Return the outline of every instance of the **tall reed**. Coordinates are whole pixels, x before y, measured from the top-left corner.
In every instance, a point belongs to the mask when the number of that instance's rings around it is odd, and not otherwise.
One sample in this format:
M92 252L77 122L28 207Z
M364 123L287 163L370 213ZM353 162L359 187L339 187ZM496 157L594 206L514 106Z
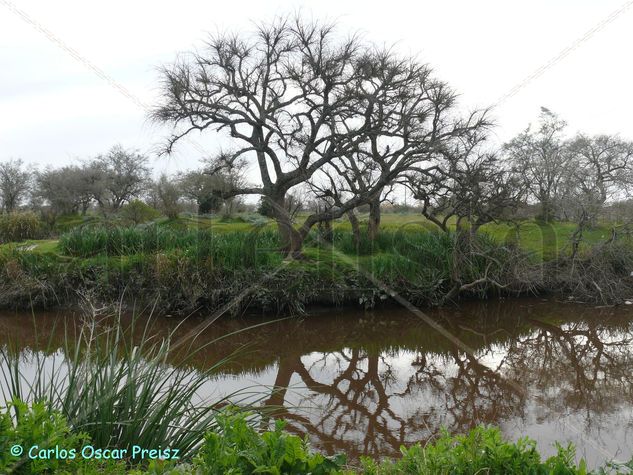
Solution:
M92 322L81 326L76 335L66 329L64 348L42 352L14 351L7 347L0 349L0 364L2 368L1 394L6 402L15 399L30 402L43 401L66 417L74 431L87 433L96 447L131 450L133 445L149 448L167 447L178 448L184 456L199 446L205 433L213 428L216 410L226 403L228 396L247 398L247 390L239 395L205 396L213 386L212 376L228 359L219 360L202 371L191 368L188 364L192 358L207 345L189 352L174 365L173 332L163 339L151 335L149 323L144 326L139 336L124 330L119 315L108 326Z

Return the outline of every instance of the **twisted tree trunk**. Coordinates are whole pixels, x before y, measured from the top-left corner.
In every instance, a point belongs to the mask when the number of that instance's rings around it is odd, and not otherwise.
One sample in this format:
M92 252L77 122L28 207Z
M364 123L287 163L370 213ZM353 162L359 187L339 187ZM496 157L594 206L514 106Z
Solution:
M353 209L349 211L348 210L347 214L351 227L354 246L358 249L360 242L360 227L359 222L354 210Z
M375 240L379 232L381 217L381 211L380 207L381 203L379 197L372 200L369 204L368 236L371 241Z

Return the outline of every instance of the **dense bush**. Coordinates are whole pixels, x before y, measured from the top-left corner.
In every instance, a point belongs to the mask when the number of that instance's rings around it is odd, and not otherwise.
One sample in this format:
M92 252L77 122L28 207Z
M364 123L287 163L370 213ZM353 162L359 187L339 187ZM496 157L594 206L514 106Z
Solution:
M40 239L44 237L45 233L45 225L34 212L15 212L0 215L0 243L17 242L29 239Z
M110 463L105 464L85 460L80 457L71 458L67 457L30 458L27 453L30 448L37 445L37 451L59 448L69 451L73 450L80 453L82 447L91 441L86 434L72 432L66 420L61 413L51 410L43 401L29 405L16 399L7 405L6 410L0 413L0 473L25 474L54 473L99 473L110 466L114 469L117 465ZM23 456L15 456L11 455L11 448L16 444L23 448Z
M546 272L546 285L562 290L572 298L585 302L590 301L605 305L620 304L630 299L633 294L633 245L628 241L616 241L601 245L597 245L575 258L561 258L554 262L549 263L545 268Z

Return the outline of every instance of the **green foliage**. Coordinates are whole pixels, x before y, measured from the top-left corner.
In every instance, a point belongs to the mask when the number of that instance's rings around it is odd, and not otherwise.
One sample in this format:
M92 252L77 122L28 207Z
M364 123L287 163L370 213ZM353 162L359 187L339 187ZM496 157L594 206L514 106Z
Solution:
M93 225L104 219L100 216L94 215L68 214L56 217L53 229L54 233L62 233L67 232L74 228L89 225Z
M160 217L160 212L150 206L142 201L138 200L134 200L123 206L119 212L119 216L126 221L135 224L139 224L154 220Z
M389 460L378 463L368 457L362 460L364 473L371 475L404 474L441 474L462 475L479 474L493 475L516 474L545 475L583 475L587 473L586 464L582 460L577 467L574 462L575 452L573 446L563 447L557 444L557 454L542 461L535 442L525 437L515 443L504 441L498 429L479 426L466 435L451 436L448 432L444 431L435 443L424 446L417 444L409 448L402 448L402 458L395 461Z
M258 203L257 212L260 215L271 218L274 217L274 208L269 198L261 197Z
M466 297L486 298L495 293L517 293L541 290L561 291L588 300L605 303L620 302L631 294L630 268L633 261L633 246L624 241L600 246L570 263L569 271L559 272L566 264L564 258L545 264L512 243L505 244L497 237L481 231L474 236L430 231L419 223L384 228L373 242L362 236L358 245L353 241L351 231L335 226L332 245L319 239L315 229L305 241L303 260L287 261L279 251L279 238L274 226L248 224L246 216L238 216L225 223L203 218L187 218L135 227L86 226L72 230L61 237L57 249L46 248L52 253L59 251L57 266L35 260L46 260L39 251L15 253L5 259L8 291L0 281L0 305L28 302L65 302L76 288L87 289L104 299L119 298L121 291L148 299L161 298L160 309L182 313L198 308L214 310L250 287L248 305L266 311L301 311L307 305L314 303L344 303L359 302L367 307L387 298L386 293L376 288L376 279L417 305L440 305Z
M171 312L182 312L197 308L215 309L250 287L249 305L269 311L300 311L305 305L315 302L343 302L352 295L367 307L386 297L375 286L372 279L378 279L416 304L438 304L455 283L453 263L455 235L417 229L385 230L373 244L369 254L354 254L350 246L351 232L336 231L333 247L310 234L305 249L305 259L282 263L277 231L270 227L251 227L250 231L215 232L210 228L196 229L153 224L143 227L128 228L84 227L75 229L59 238L57 268L35 262L43 258L39 253L14 254L11 264L12 275L27 279L35 278L32 295L23 296L22 301L36 300L37 295L52 286L59 286L51 295L64 296L70 288L87 288L98 293L100 298L119 298L122 291L152 299L161 297L160 309ZM476 239L477 250L458 266L461 282L473 282L486 274L497 282L512 282L512 272L517 253L482 233ZM468 290L469 295L485 296L492 286L483 283ZM46 281L46 285L38 287L35 281ZM263 283L253 288L253 281ZM323 289L330 289L325 297Z
M44 237L45 233L45 226L35 213L31 212L16 212L0 215L0 243L17 242L29 239L40 239Z
M220 211L224 201L221 197L211 193L200 197L198 204L198 214L206 214Z
M218 417L218 430L208 434L193 464L199 467L204 474L251 474L258 473L281 474L322 474L337 473L346 461L343 456L328 457L310 451L307 442L296 436L283 432L284 421L276 421L274 430L258 434L248 422L244 413L228 411Z
M64 459L56 457L32 459L28 455L28 450L32 447L38 445L38 450L55 449L56 446L68 450L75 449L78 453L82 446L90 441L86 434L71 432L66 420L59 412L50 410L44 402L39 402L29 405L16 399L7 405L6 410L0 413L0 473L30 474L56 472L75 468L82 463L76 459ZM10 449L16 443L24 449L23 455L18 457L11 455Z

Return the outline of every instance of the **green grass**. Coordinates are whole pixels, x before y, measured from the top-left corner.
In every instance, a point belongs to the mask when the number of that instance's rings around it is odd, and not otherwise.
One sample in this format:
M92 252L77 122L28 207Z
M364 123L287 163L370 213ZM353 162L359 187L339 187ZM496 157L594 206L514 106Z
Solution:
M518 244L520 248L532 253L540 259L550 260L561 254L569 254L572 235L577 228L577 224L566 222L558 222L547 224L539 223L532 221L521 222L518 228L518 237L516 226L502 223L496 224L488 224L482 227L483 231L495 238L498 242L505 243L513 242ZM583 241L581 250L585 250L593 245L609 238L612 228L607 224L600 224L594 228L586 230L583 234Z
M101 255L112 256L125 256L143 254L153 254L178 251L189 257L200 260L210 259L215 263L227 268L262 267L279 261L279 254L275 251L279 246L276 232L266 229L254 229L247 233L236 231L221 233L215 233L208 230L178 229L161 226L148 226L139 228L88 228L76 229L61 236L58 246L60 253L74 257L87 258Z
M185 216L173 221L165 220L149 225L129 228L121 227L86 226L76 228L62 235L59 240L30 241L0 246L0 250L11 252L21 250L25 260L27 254L47 254L63 260L77 259L84 267L105 264L107 268L124 268L160 254L184 258L223 270L250 269L261 271L277 267L283 258L277 251L279 245L276 228L270 220L255 226L240 218L224 221L214 218ZM452 256L452 237L436 230L417 215L386 215L380 234L371 242L363 231L359 245L354 244L348 222L341 220L334 225L332 249L319 240L316 228L305 241L304 252L307 259L293 263L291 269L303 269L325 277L328 272L335 280L342 272L355 271L359 268L383 279L405 285L407 280L411 285L428 290L450 277ZM576 227L570 223L556 223L546 226L531 222L524 222L518 228L507 224L490 224L483 227L479 238L480 244L494 252L502 261L508 245L517 245L532 256L532 262L552 259L569 253L570 238ZM585 232L582 251L609 236L609 226L603 225ZM485 262L473 258L470 275L474 279L484 271Z
M125 257L166 253L179 253L194 260L203 261L210 259L215 266L228 270L250 268L259 270L273 267L281 263L282 255L277 252L279 245L276 230L268 228L257 228L248 233L236 231L216 233L205 230L181 229L153 226L139 228L83 228L74 230L60 237L58 250L63 255L92 260L99 257ZM374 242L363 236L358 246L353 242L351 233L341 229L334 230L332 247L320 241L315 234L311 235L306 243L305 255L308 259L294 262L291 268L311 270L321 274L336 272L336 268L354 270L359 268L388 280L407 279L413 283L440 280L447 277L450 270L452 246L452 237L443 233L424 231L406 227L398 229L385 229ZM482 234L480 241L490 247L495 245Z
M570 249L570 240L576 228L576 224L568 222L556 222L546 225L532 221L523 221L518 227L519 235L515 225L503 223L490 223L482 227L482 231L493 237L500 243L517 243L520 248L533 254L536 260L550 260L563 253L568 253ZM156 227L180 231L206 231L219 234L232 233L248 233L257 227L273 232L277 229L273 220L255 214L239 214L234 217L226 219L219 217L184 215L174 220L163 218L156 222ZM382 216L381 233L404 234L437 231L437 227L418 214L387 213ZM59 228L67 232L77 228L103 223L102 217L89 215L85 217L77 216L67 216L60 218ZM585 230L581 251L610 237L611 223L601 223L594 228ZM336 243L346 254L351 254L351 227L346 217L334 221L333 230L340 235L346 234L347 243L340 240ZM363 232L367 221L367 214L358 214ZM42 251L54 251L52 241L47 241ZM307 213L300 213L296 218L298 224L306 217ZM360 248L360 255L372 253L368 248ZM449 221L449 225L454 227L454 221Z
M61 233L69 231L77 227L103 222L103 217L96 214L88 214L84 216L77 214L71 214L69 215L64 215L57 218L55 222L54 229L57 233Z

